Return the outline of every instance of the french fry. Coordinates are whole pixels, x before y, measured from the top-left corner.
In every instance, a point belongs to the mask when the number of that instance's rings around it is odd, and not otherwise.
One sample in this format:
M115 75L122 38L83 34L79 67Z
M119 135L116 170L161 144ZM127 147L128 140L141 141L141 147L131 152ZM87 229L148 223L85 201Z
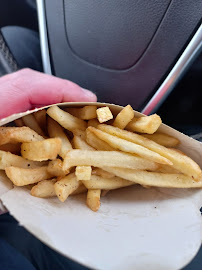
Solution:
M36 112L34 112L34 116L37 122L41 129L45 131L46 125L46 111L47 110L43 109L41 110L40 110Z
M69 170L64 171L63 168L63 164L62 160L58 159L54 160L49 161L49 163L47 169L48 171L51 175L59 177L59 176L63 177L69 173Z
M81 180L90 180L91 176L92 169L91 166L77 166L75 171L75 175L76 175L78 181Z
M20 154L21 150L21 143L15 143L17 144L13 143L9 143L1 145L0 146L0 150L2 151L11 152L13 154Z
M165 151L160 150L159 152L163 151L162 152L164 155L166 157L173 162L173 168L174 168L183 173L191 177L196 181L200 180L201 176L202 173L200 168L199 165L186 155L174 150L175 149L167 149L167 147Z
M92 126L96 128L98 128L96 127L100 124L98 120L97 119L93 119L88 121L88 126Z
M111 178L115 176L115 175L108 172L100 168L94 168L92 172L92 174L94 174L100 176L104 178Z
M153 134L145 134L143 135L144 137L149 139L157 143L166 147L177 147L175 146L179 145L180 141L178 139L163 133L155 133Z
M116 117L113 123L113 126L117 127L121 129L124 129L130 121L134 118L134 113L135 115L134 111L130 105L128 105L121 110L121 111Z
M135 132L144 133L152 134L157 131L162 122L161 118L156 114L153 114L153 115L141 117L139 118L134 118L126 127L127 130Z
M186 175L180 174L170 174L154 172L140 171L136 171L129 169L105 167L105 170L109 171L109 172L114 174L127 180L132 181L136 183L141 185L152 186L170 188L202 188L202 180L201 180L197 182L195 181L190 177Z
M22 119L25 125L30 128L36 132L40 135L44 137L45 137L44 133L36 120L33 114L28 114L30 115L23 116Z
M97 129L92 127L88 127L87 129L99 138L103 140L111 146L117 149L125 152L139 155L139 156L144 158L161 164L165 164L172 165L172 162L170 161L166 158L153 151L150 150L140 145L118 137L114 136L110 134Z
M187 156L188 157L186 154L179 149L173 148L168 148L174 152L176 152L184 156Z
M47 180L43 180L39 182L31 188L31 195L37 197L44 198L51 197L55 197L57 196L55 190L54 185L57 181L57 179L53 178L55 179ZM87 191L86 187L81 183L79 183L79 185L77 189L69 195L76 195L81 194Z
M78 136L74 136L73 140L72 141L75 149L88 150L93 150L91 151L95 150L95 149L86 143L82 138Z
M33 169L27 169L16 167L10 166L12 167L6 167L5 170L7 177L12 181L14 185L18 186L22 186L39 182L39 181L51 178L51 176L48 172L47 170L47 166L35 168Z
M44 138L28 127L0 127L0 145L6 144L9 143L27 142L40 141L44 140Z
M62 127L55 121L51 118L49 117L47 121L47 125L48 133L51 138L60 138L61 140L61 149L59 153L59 154L64 160L66 153L70 150L72 150L72 146Z
M92 175L91 178L91 180L82 181L82 182L86 187L88 189L98 189L111 190L120 188L130 186L135 184L135 183L121 178L119 177L107 178L99 177L101 176Z
M10 167L11 166L30 169L35 168L40 166L40 164L39 162L31 161L27 160L20 156L10 153L11 152L0 151L0 170L5 170L6 167Z
M113 119L113 116L109 108L110 107L102 107L100 108L99 108L96 110L98 121L101 123L105 122L111 119Z
M177 174L181 173L176 169L172 167L174 166L164 165L160 165L158 169L157 168L157 172L168 173Z
M17 127L21 127L24 126L24 122L23 122L22 118L21 118L14 120L14 121Z
M112 147L104 141L99 138L93 134L90 130L87 129L86 132L86 140L89 145L95 149L102 151L112 151L116 150L116 149Z
M67 199L69 195L75 191L76 191L79 186L79 181L77 181L77 179L74 173L73 173L71 174L70 174L58 181L54 184L54 188L57 196L61 202L63 202Z
M38 183L38 184L33 187L32 188L30 193L32 194L30 195L41 198L55 197L56 195L54 187L54 183L55 184L57 180L55 179L51 179L53 180L43 180L39 182Z
M46 139L42 141L37 142L23 143L22 142L21 149L21 154L24 158L35 161L42 161L50 159L56 159L56 158L59 153L61 149L61 140L58 138L54 138L50 139Z
M70 169L71 167L78 166L86 166L103 167L108 166L115 167L130 168L138 170L157 170L159 166L155 163L151 161L143 159L143 158L124 153L117 151L109 151L111 152L103 151L97 151L79 150L75 149L68 152L63 163L63 170Z
M80 119L87 120L93 119L97 117L96 110L97 110L97 106L93 105L89 106L85 106L82 108L69 108L64 110L68 112L71 114L76 117Z
M108 133L123 139L136 143L145 147L152 151L156 152L157 153L171 161L173 164L173 168L189 176L194 178L196 180L200 179L201 175L201 170L199 166L190 158L181 152L177 151L173 149L169 149L163 146L158 144L153 141L146 138L140 135L130 132L116 128L111 126L103 125L99 125L98 128Z
M88 124L84 121L78 118L73 116L67 112L64 111L57 106L52 106L47 110L47 114L56 121L62 126L66 129L70 131L77 129L85 130L87 125Z
M95 189L93 190L89 189L87 193L87 198L86 203L89 208L95 212L99 210L100 206L100 200L101 190L99 189Z
M78 136L83 140L85 140L86 136L85 131L77 129L73 130L72 132L74 136Z
M80 182L79 181L79 185L77 189L70 194L70 196L74 195L78 195L86 192L87 190L87 188Z

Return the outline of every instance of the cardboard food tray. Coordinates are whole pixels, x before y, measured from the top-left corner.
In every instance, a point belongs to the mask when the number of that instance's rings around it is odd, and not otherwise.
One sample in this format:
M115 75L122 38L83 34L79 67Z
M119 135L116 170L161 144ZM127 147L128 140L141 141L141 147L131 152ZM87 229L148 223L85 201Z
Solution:
M123 269L127 270L132 269L170 269L179 269L186 265L196 254L201 245L202 235L202 228L201 215L199 210L202 205L202 190L154 188L145 189L140 186L134 186L114 191L101 198L101 208L96 214L85 206L85 194L69 197L66 202L62 203L56 198L43 199L32 197L26 188L17 187L13 188L3 172L0 172L0 197L3 203L13 216L29 231L46 244L65 256L93 269ZM178 138L181 142L178 148L187 154L202 167L202 144L171 128L162 124L159 130L160 131ZM109 106L115 115L124 107L111 104L97 103L64 103L56 105L63 107L79 107L87 105ZM23 116L44 108L40 108L23 113L13 115L0 121L0 126L7 124ZM143 115L135 111L135 117Z

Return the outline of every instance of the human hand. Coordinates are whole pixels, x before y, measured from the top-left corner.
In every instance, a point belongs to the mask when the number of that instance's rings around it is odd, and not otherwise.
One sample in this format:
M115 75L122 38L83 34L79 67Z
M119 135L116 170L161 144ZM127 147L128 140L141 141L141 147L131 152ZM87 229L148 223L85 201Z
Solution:
M34 108L56 103L65 102L75 102L84 101L95 102L97 99L96 95L88 90L83 89L79 86L72 82L49 75L45 74L29 69L24 69L4 76L0 78L0 119L8 116L12 114L22 112Z

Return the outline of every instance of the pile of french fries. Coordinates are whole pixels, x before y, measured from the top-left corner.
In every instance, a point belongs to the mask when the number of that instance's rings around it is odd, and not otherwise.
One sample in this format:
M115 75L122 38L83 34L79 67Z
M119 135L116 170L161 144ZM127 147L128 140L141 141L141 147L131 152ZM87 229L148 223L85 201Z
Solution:
M60 201L64 202L71 195L87 193L86 203L91 210L96 211L100 208L100 197L105 195L108 191L138 184L144 187L191 188L202 188L201 168L189 157L175 148L181 142L177 139L157 131L162 121L158 115L135 118L133 108L129 105L122 109L118 115L113 115L109 107L99 107L92 105L81 108L68 108L62 109L57 106L52 106L46 110L44 109L15 120L16 127L0 126L0 169L5 171L8 178L17 186L28 186L31 190L31 195L42 198L57 196Z

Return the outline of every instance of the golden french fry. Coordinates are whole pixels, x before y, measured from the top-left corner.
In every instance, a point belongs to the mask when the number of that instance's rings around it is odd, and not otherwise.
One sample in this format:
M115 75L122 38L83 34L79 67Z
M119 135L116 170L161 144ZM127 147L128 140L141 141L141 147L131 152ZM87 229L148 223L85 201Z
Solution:
M41 198L53 197L56 196L55 190L54 188L54 184L55 184L57 180L55 179L51 179L53 180L43 180L39 182L39 183L32 187L31 192L30 192L32 196L38 197Z
M126 127L126 129L132 131L136 132L152 134L157 131L162 122L161 118L157 114L153 114L153 115L141 117L139 118L134 118Z
M47 110L43 109L36 112L34 112L34 116L38 124L42 130L44 130L46 126L46 111Z
M130 105L126 105L128 106L124 107L121 111L116 117L113 123L113 126L117 127L121 129L124 129L130 121L134 118L134 114L135 114L133 109Z
M89 208L95 212L100 208L100 200L101 190L99 189L95 189L93 190L89 189L87 193L87 199L86 203Z
M92 174L94 174L100 176L104 178L111 178L115 176L115 175L108 172L100 168L94 168L92 172Z
M173 137L163 133L156 133L152 134L145 134L143 135L144 137L149 139L157 143L166 147L177 147L175 146L179 145L180 141L177 139Z
M174 152L176 152L184 156L187 156L188 157L185 153L178 149L174 148L167 148L170 149Z
M72 141L75 149L88 150L93 150L91 151L95 150L95 149L86 143L82 138L78 136L74 136L73 140Z
M76 175L78 181L81 180L90 180L91 176L92 169L91 166L77 166L75 171L75 175Z
M83 140L85 140L86 136L85 131L77 129L73 130L72 132L74 136L78 136Z
M87 190L87 188L80 182L79 181L79 186L78 187L75 191L70 194L70 196L75 195L81 194L86 192Z
M28 114L30 115L23 116L22 118L25 125L30 128L36 132L40 135L44 137L45 136L44 133L36 120L33 114Z
M21 118L14 120L14 121L17 127L21 127L24 126L24 122L23 122L22 118Z
M82 108L68 108L64 110L76 117L80 119L87 120L93 119L97 117L96 110L97 110L97 106L93 105L89 106L85 106Z
M170 174L154 172L140 171L135 171L130 169L116 168L108 167L107 169L105 166L105 170L109 171L109 172L114 174L127 180L132 181L138 184L143 185L160 187L171 188L202 188L202 180L201 180L197 182L192 179L193 178L186 175L180 174Z
M103 167L108 166L115 167L130 168L138 170L157 170L158 166L157 164L151 161L143 159L143 158L117 151L95 151L81 150L75 149L68 152L63 163L63 169L65 170L75 166L86 166Z
M57 106L52 106L47 110L47 114L56 121L62 126L66 129L70 131L77 129L85 130L87 125L87 124L85 121L73 116L67 112L64 111Z
M0 127L0 145L10 143L27 142L40 141L44 140L44 138L28 127Z
M38 167L43 165L45 164L40 165L40 162L31 161L27 160L20 156L10 153L11 152L0 151L0 170L5 170L6 167L14 166L15 167L19 167L27 169L31 168L30 169Z
M91 178L91 180L86 180L81 182L86 186L87 189L100 189L111 190L120 188L130 186L135 184L135 183L121 178L119 177L107 178L99 177L101 176L92 175Z
M0 150L2 151L11 152L13 154L20 154L21 150L21 143L8 143L6 144L0 145Z
M99 122L97 119L93 119L88 121L88 126L92 126L96 128L100 123Z
M96 110L98 121L101 123L105 122L111 119L113 119L113 117L112 113L109 108L110 107L103 107L99 108Z
M99 138L93 134L90 130L87 129L86 132L86 139L87 143L95 149L102 151L112 151L116 150L116 149L112 147L104 141Z
M63 168L63 164L62 160L58 159L54 160L49 161L49 163L47 169L48 171L51 175L59 177L59 176L63 177L69 173L69 170L64 171Z
M70 150L72 150L72 146L62 127L55 121L51 118L49 117L47 121L47 127L48 133L51 138L56 138L56 137L61 139L61 149L59 153L59 154L64 160L66 153Z
M172 167L174 166L164 165L162 163L162 166L161 164L157 170L157 172L168 173L175 174L179 174L180 172L176 169Z
M117 149L125 152L139 155L139 156L144 158L161 164L165 164L172 165L172 162L170 161L166 158L157 153L146 148L140 145L118 137L102 131L98 129L92 127L88 127L87 129L99 138L103 140L111 146Z
M60 151L61 147L61 140L58 138L54 138L52 139L46 139L42 141L26 143L22 143L21 148L21 154L24 158L35 161L41 161L51 159L56 159L56 158Z
M196 179L200 179L201 175L201 170L199 166L190 158L183 153L176 149L169 149L163 146L158 144L153 141L146 138L140 135L134 133L119 129L115 127L104 125L99 125L98 128L108 133L123 139L136 143L145 147L157 153L171 161L173 163L172 167L185 174Z
M36 183L42 180L48 179L52 176L48 173L47 168L47 166L35 168L33 169L27 169L16 167L10 166L12 167L6 167L5 170L7 177L17 186L22 186L30 184Z
M173 149L169 149L165 148L168 150L164 151L163 152L164 156L166 157L173 162L173 168L174 168L183 173L191 177L196 181L200 180L202 172L198 164L191 159L191 158L180 152L176 151ZM163 150L161 149L162 150L158 152L160 152Z
M74 173L73 173L66 176L60 180L55 183L54 186L55 191L57 196L61 202L64 202L70 194L77 190L77 189L79 186L79 181L77 181L77 179Z
M55 197L57 196L55 190L54 185L57 181L57 179L52 179L50 180L43 180L39 182L35 185L31 187L31 195L37 197L44 198L51 197ZM79 187L73 192L69 195L76 195L84 193L87 191L86 187L81 183L79 183Z

